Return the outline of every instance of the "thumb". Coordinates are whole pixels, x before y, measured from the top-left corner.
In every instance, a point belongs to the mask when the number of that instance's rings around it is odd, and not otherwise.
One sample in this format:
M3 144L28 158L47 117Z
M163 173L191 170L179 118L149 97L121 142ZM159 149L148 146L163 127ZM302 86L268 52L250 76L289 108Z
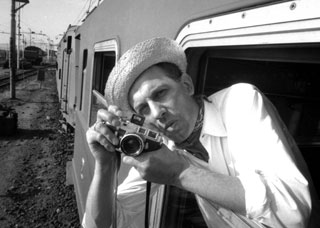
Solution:
M123 156L123 160L122 158L123 163L124 163L128 165L130 165L136 167L138 163L138 162L134 157L130 156Z

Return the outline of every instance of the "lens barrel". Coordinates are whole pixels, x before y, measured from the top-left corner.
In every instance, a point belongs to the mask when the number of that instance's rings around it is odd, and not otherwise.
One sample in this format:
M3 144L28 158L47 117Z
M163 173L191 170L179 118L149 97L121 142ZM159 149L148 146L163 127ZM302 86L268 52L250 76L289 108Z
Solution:
M121 151L127 155L132 156L137 156L143 151L144 147L144 142L142 138L137 134L126 134L121 138L120 143Z

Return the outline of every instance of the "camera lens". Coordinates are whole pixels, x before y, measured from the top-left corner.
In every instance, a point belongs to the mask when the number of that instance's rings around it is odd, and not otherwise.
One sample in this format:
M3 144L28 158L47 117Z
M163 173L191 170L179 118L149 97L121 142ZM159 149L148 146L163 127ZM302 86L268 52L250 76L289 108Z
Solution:
M143 151L144 145L142 138L138 135L136 134L127 134L123 136L120 142L121 151L130 156L136 156L140 154Z

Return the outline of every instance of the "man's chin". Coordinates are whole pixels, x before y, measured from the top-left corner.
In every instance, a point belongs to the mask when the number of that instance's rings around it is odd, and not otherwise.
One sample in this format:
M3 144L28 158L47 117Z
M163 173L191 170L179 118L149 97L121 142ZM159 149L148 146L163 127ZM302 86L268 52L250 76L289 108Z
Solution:
M168 133L168 131L166 135L165 133L164 135L174 142L178 144L184 141L186 138L174 133Z

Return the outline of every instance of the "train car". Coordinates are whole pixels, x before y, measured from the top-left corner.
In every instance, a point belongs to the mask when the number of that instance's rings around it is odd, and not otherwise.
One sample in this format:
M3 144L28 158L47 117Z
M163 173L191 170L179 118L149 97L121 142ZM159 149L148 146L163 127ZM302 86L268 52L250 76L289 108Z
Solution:
M85 136L86 131L95 121L97 110L105 105L104 88L110 72L118 58L133 45L148 38L164 36L175 39L184 49L188 59L188 71L196 86L196 92L208 95L236 82L248 82L255 85L268 96L277 108L285 123L297 142L307 162L318 191L320 182L317 173L317 154L320 148L320 93L319 87L320 64L320 2L315 0L278 1L260 0L207 0L203 1L181 0L172 1L156 0L128 1L120 0L116 1L104 0L85 18L84 22L71 32L72 52L68 54L61 46L59 56L67 59L74 54L73 61L68 68L74 71L68 75L74 80L68 79L66 87L74 89L75 112L74 119L75 135L74 154L69 171L73 177L80 219L83 216L87 194L93 174L94 161L89 151ZM170 208L166 208L166 192L171 189L163 187L151 200L150 227L179 227L170 224ZM122 165L118 177L118 184L124 179L130 167ZM58 72L66 75L65 64L59 63ZM142 222L143 218L138 218L139 227L143 227Z
M27 46L24 50L24 58L28 61L32 63L34 65L40 65L44 59L42 58L46 56L46 52L41 49L41 48L34 46Z
M8 50L0 49L0 65L2 68L7 61L8 63L9 56L9 52Z

